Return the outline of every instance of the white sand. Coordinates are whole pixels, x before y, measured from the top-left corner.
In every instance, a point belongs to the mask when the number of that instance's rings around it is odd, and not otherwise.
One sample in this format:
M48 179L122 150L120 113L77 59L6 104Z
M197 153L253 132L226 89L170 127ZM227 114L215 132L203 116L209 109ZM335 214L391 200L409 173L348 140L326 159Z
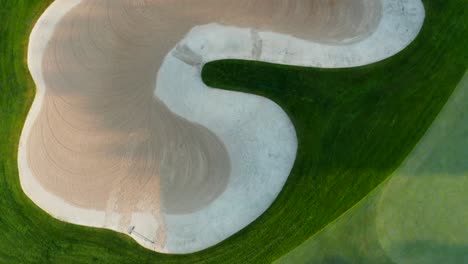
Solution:
M356 0L333 5L334 1L205 1L195 6L190 0L161 2L116 0L111 2L56 0L41 17L30 36L28 63L38 90L21 138L18 161L22 186L27 195L39 206L53 216L72 223L107 228L126 233L129 226L135 226L134 239L144 246L161 252L180 253L194 252L216 244L248 225L269 207L285 183L294 162L297 144L294 128L286 114L274 102L262 97L207 88L200 80L200 68L208 61L225 58L241 58L291 64L324 67L353 67L382 60L400 51L412 41L421 28L424 18L424 10L420 0ZM245 28L213 24L208 22L220 22Z

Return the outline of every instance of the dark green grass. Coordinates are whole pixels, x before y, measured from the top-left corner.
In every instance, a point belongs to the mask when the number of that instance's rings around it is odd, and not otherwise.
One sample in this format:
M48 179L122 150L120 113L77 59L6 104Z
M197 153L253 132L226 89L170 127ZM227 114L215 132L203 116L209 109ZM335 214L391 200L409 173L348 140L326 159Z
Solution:
M254 223L229 239L214 247L198 253L182 256L171 256L154 253L144 249L125 236L110 231L81 227L64 223L52 218L38 208L23 194L19 182L17 166L17 149L22 126L34 95L34 86L26 66L27 41L34 22L50 1L20 0L0 0L0 236L0 263L241 263L257 263L270 262L291 250L352 206L389 175L409 152L433 120L462 76L468 64L466 46L468 42L466 0L424 0L427 16L425 25L419 37L407 50L388 60L365 67L337 70L320 70L242 61L221 61L208 64L203 71L204 81L211 86L265 95L281 105L294 122L299 139L299 152L293 171L284 189L272 207Z

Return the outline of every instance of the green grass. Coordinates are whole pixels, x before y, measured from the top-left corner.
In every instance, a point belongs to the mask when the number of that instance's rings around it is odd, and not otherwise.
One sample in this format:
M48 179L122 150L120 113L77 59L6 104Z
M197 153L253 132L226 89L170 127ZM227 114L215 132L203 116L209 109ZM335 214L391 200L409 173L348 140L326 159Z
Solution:
M468 77L468 71L458 87L424 136L405 161L389 178L362 201L343 215L338 220L282 258L278 263L289 264L312 263L370 263L419 263L423 264L454 263L465 263L468 258L468 198L468 165L466 161L468 153Z
M326 70L233 60L216 61L206 65L202 73L203 79L209 86L263 95L273 100L287 112L295 126L299 142L299 150L295 165L286 185L281 194L267 213L249 228L274 227L274 230L263 229L263 237L244 237L241 243L254 245L275 237L283 237L264 246L276 254L277 250L294 248L301 241L320 230L360 200L385 179L397 168L419 140L436 116L463 75L467 67L467 24L466 1L424 1L427 15L423 30L409 48L388 60L364 67L338 70Z
M263 95L277 102L288 113L296 128L299 139L298 157L286 186L271 208L250 226L218 245L198 253L182 256L161 255L144 249L127 237L111 231L75 226L53 219L37 207L25 196L20 187L16 159L20 133L34 94L34 86L26 66L27 41L34 22L50 1L22 0L0 0L0 210L0 227L0 263L266 263L275 260L293 249L342 214L388 177L407 155L425 132L463 75L468 64L466 46L468 42L466 0L424 0L427 16L422 32L411 46L400 54L380 63L354 69L326 70L286 66L235 60L212 62L203 69L203 80L211 86Z

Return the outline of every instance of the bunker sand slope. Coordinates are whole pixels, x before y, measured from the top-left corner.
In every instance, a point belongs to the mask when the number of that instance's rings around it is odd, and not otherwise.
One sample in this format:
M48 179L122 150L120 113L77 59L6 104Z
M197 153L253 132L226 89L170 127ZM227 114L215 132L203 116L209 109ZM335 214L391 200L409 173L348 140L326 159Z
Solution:
M349 61L322 60L306 62L301 55L278 57L280 47L274 43L300 42L299 38L306 39L298 47L287 46L290 50L305 49L314 44L315 54L328 47L338 58L348 49L354 48L356 56L363 56L359 45L377 34L386 20L381 17L389 14L378 1L242 1L203 1L194 6L193 1L119 1L56 1L40 19L31 36L28 61L38 92L23 132L19 152L19 166L23 189L39 206L58 218L74 223L109 228L123 233L132 225L148 239L134 238L145 246L163 252L184 253L196 251L215 244L244 227L266 210L280 191L292 167L297 146L294 129L286 114L275 104L265 98L249 95L207 89L201 82L198 71L204 62L214 59L233 57L318 66L328 63L336 67L350 67L382 59L399 51L413 39L422 24L421 17L403 41L379 56ZM241 27L255 27L251 29L227 27L216 24L194 28L212 22Z

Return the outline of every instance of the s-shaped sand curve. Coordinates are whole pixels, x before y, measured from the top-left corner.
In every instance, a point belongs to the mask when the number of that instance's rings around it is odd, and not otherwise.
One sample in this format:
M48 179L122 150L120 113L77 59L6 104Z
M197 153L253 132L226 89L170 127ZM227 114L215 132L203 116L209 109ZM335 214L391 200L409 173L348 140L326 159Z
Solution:
M57 0L43 14L31 33L28 54L28 65L37 87L37 93L21 136L18 160L22 187L28 196L39 206L53 216L71 223L108 228L124 233L134 225L131 236L142 245L160 252L183 253L198 251L218 243L248 225L269 207L284 185L294 162L297 144L294 128L286 114L276 104L262 97L207 88L200 79L200 68L208 61L227 58L253 59L278 63L323 67L352 67L372 63L389 57L406 47L418 34L424 19L424 10L420 0L287 1L281 0L203 1L183 0L173 1L123 0L101 1Z

